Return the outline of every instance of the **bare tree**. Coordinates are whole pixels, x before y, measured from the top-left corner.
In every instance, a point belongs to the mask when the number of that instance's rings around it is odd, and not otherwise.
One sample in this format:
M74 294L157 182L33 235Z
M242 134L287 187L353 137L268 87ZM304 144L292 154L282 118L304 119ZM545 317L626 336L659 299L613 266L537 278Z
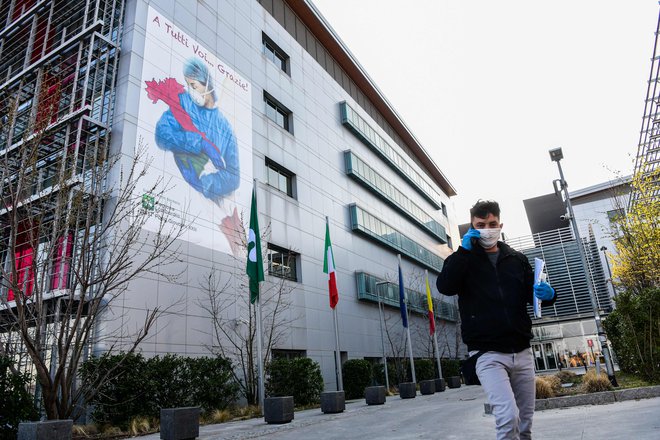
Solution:
M175 244L186 228L183 222L172 223L169 211L158 209L158 200L168 188L160 182L145 191L138 184L150 168L140 141L133 158L110 153L108 129L83 119L70 122L57 120L53 113L59 102L46 96L36 101L40 103L27 117L19 116L19 99L5 97L0 105L0 352L25 365L33 364L47 419L79 417L81 401L93 395L106 374L88 387L76 383L77 369L97 337L97 328L104 315L126 291L130 282L139 276L148 273L173 279L174 275L163 272L168 264L178 260ZM147 335L162 310L155 306L134 329L121 328L118 333L108 335L108 352L118 348L130 354ZM156 224L155 232L147 232L144 227L148 221Z
M255 306L249 302L249 281L246 275L237 276L231 273L223 273L214 268L209 273L207 278L200 284L207 296L197 304L210 315L212 323L212 334L213 344L209 349L214 353L230 359L238 364L238 369L234 368L234 375L248 404L257 404L258 396L258 378L256 320L257 319ZM260 302L262 314L262 329L264 346L262 352L264 366L270 360L273 348L279 346L287 336L290 325L297 317L292 315L292 306L290 294L293 289L292 283L283 277L271 282L263 282L260 294ZM247 236L244 225L244 216L241 212L241 230L237 235L241 237L240 247L247 256ZM266 242L271 227L267 226L261 235L262 242ZM278 270L291 270L291 261Z

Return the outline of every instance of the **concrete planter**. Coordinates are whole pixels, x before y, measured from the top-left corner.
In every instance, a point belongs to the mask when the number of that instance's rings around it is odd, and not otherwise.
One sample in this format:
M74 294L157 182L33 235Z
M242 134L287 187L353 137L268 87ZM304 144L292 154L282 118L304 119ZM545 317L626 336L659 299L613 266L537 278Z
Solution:
M283 397L271 397L265 398L263 412L264 410L264 420L270 424L282 424L291 422L294 418L294 402L292 396L287 396Z
M321 409L323 413L342 413L345 409L345 395L344 391L330 391L321 393Z
M73 420L50 420L43 422L24 422L18 424L18 440L71 440L71 438L73 427Z
M23 422L19 424L17 440L72 440L72 432L73 420L52 420L54 421L34 422Z
M419 382L420 386L420 393L423 395L430 395L435 393L435 380L424 380Z
M384 386L374 386L365 388L365 397L367 405L380 405L385 403L386 399L386 391Z
M460 376L453 376L447 378L447 386L450 388L460 388L461 386L461 381Z
M399 393L401 398L404 399L415 398L416 396L416 384L412 382L407 382L403 383L399 383Z
M160 410L160 439L167 440L183 440L194 439L199 436L199 429L200 407L182 407L180 408L164 408Z
M444 392L446 387L446 383L444 378L437 378L439 379L435 379L435 391L438 392Z

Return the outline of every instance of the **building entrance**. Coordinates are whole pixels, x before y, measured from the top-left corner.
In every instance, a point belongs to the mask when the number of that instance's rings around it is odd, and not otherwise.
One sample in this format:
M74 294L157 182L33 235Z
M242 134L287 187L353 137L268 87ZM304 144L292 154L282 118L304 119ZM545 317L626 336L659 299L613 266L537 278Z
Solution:
M532 344L532 348L535 361L535 367L536 371L557 369L557 359L555 346L553 342L546 342L544 343L536 343Z

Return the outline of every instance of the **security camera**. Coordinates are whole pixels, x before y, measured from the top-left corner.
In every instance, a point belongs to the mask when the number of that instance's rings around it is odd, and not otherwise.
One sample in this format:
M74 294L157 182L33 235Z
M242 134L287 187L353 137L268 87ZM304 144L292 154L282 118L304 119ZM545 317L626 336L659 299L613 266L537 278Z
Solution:
M569 219L571 218L569 214L564 214L559 216L560 220L565 221L571 220Z

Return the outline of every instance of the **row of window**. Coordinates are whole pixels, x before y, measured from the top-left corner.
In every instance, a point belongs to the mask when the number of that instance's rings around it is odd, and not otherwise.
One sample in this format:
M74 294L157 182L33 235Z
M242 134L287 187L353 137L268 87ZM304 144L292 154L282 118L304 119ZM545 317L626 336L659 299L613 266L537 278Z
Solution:
M363 142L385 158L388 163L400 174L405 178L437 209L441 209L443 214L447 215L446 208L439 193L424 178L419 172L412 167L404 157L400 154L345 102L340 104L343 124L353 131ZM293 134L292 112L265 91L264 98L266 106L266 114L268 118L287 131ZM269 37L262 32L262 51L264 55L290 77L290 57Z
M285 106L271 95L264 91L263 99L265 104L265 113L267 117L277 125L293 135L293 122L292 111ZM281 70L288 75L290 75L290 57L269 37L264 33L262 33L262 52L266 58L272 62Z
M397 308L400 308L399 295L399 285L363 272L356 272L358 299L374 302L381 302L386 305ZM428 306L426 293L408 288L405 288L407 304L409 311L424 314L428 313ZM458 321L458 310L456 304L432 297L434 313L436 317L449 321Z
M367 187L386 201L398 210L406 215L443 243L447 243L447 235L444 227L436 221L401 191L367 164L360 158L348 149L344 154L346 169L346 173Z
M443 263L443 259L437 255L390 226L375 216L367 212L355 204L350 204L349 208L352 230L360 232L376 240L392 250L418 262L431 270L439 273L442 269Z
M353 109L345 102L340 103L341 118L341 122L371 149L384 158L386 162L398 173L403 177L424 197L437 209L442 209L443 205L441 195L422 176L419 172L412 167L404 157L400 154L374 129Z
M381 137L353 110L346 103L342 103L342 122L385 158L390 165L405 178L427 199L446 216L446 206L440 201L441 197L406 160ZM374 189L387 200L445 244L448 240L444 227L430 217L426 212L354 155L355 167L350 166L351 157L347 156L347 173L357 178ZM442 266L442 259L372 216L354 206L355 215L354 228L380 239L378 240L438 272ZM268 185L275 188L291 197L295 198L295 174L266 157L266 181ZM283 129L293 134L293 112L264 90L265 114L270 120ZM269 246L269 274L276 276L296 280L295 257L287 256L293 263L288 265L283 260L286 251L281 248L274 249ZM262 32L262 49L264 56L285 73L290 76L290 57L266 34Z

